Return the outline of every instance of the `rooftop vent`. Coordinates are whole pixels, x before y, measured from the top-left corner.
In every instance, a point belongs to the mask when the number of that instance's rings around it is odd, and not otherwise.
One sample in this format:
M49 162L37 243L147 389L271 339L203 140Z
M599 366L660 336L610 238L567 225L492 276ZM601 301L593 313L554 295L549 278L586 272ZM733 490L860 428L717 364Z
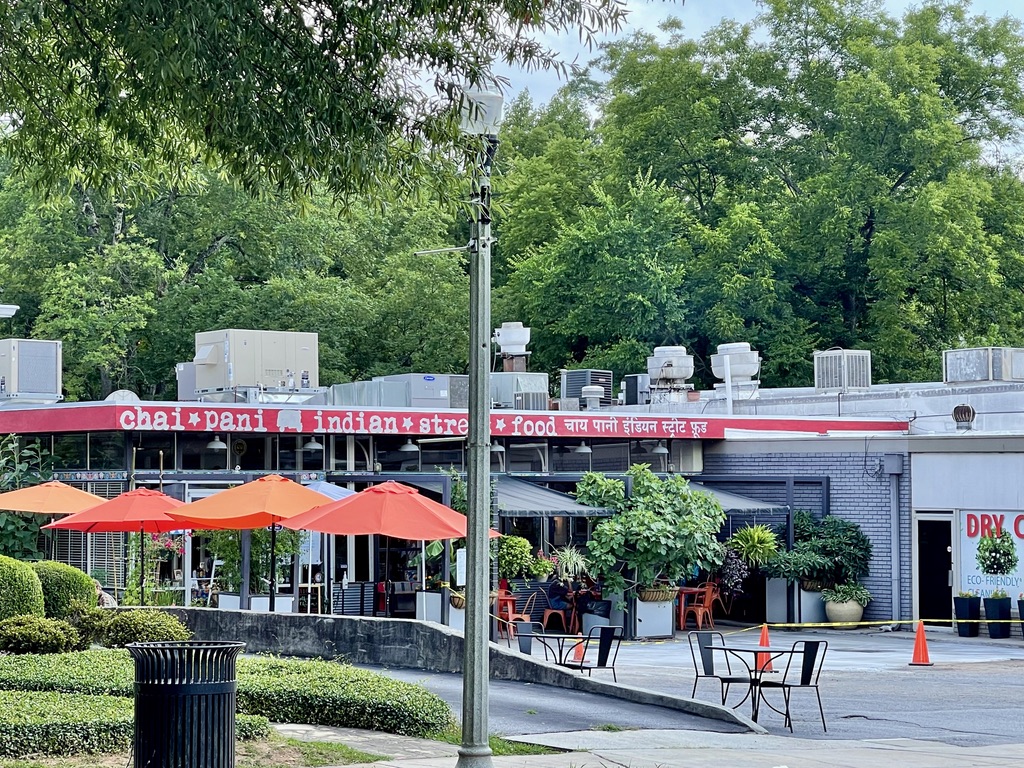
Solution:
M994 382L1024 382L1024 349L1007 347L983 347L951 350L944 350L943 355L943 372L944 382L948 384L964 384Z
M851 391L867 391L871 386L871 354L869 350L849 350L836 348L825 351L817 351L813 352L814 362L814 375L815 387L818 392L830 392L845 393Z
M519 372L526 371L530 353L526 351L526 345L530 342L531 328L523 326L522 322L506 322L494 331L493 341L500 347L500 355L503 361L503 370L507 372Z
M613 397L613 375L611 370L585 369L573 369L569 370L563 369L561 373L561 398L583 398L582 389L586 386L600 386L604 389L601 398L601 405L607 406L611 404Z

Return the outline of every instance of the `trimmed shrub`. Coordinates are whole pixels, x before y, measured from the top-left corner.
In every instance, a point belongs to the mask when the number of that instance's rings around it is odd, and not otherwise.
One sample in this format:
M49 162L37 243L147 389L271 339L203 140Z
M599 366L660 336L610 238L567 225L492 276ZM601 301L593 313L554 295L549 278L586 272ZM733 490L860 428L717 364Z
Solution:
M118 611L107 623L104 632L104 644L113 648L125 647L128 643L143 642L161 642L182 641L190 639L192 634L177 618L165 612L141 609L143 610Z
M85 572L66 564L54 561L39 561L31 566L40 580L43 592L45 616L49 618L64 619L68 617L73 601L89 602L96 603L96 591L91 579Z
M67 620L79 633L80 641L75 650L87 650L94 643L101 643L108 623L116 614L111 611L100 608L96 605L84 603L75 599L71 604Z
M453 715L446 702L421 686L387 678L375 673L335 662L242 657L238 661L238 708L240 712L263 715L275 721L367 729L420 737L451 727Z
M0 691L0 757L22 757L30 755L65 755L128 750L132 744L134 708L132 700L125 697L44 692ZM261 716L237 715L236 720L236 738L243 740L266 738L270 733L269 721Z
M23 615L8 618L0 621L0 651L15 654L59 654L74 650L79 646L80 636L73 626L66 621L30 615Z
M316 724L377 730L407 735L421 736L450 727L453 717L450 709L443 700L417 685L387 678L373 672L334 662L242 657L238 659L238 712L268 717L271 721ZM134 666L128 653L120 650L94 650L51 656L0 657L0 689L74 692L96 694L107 693L127 697L133 694Z
M31 615L44 616L44 601L41 583L35 572L29 564L0 555L0 620L19 615Z

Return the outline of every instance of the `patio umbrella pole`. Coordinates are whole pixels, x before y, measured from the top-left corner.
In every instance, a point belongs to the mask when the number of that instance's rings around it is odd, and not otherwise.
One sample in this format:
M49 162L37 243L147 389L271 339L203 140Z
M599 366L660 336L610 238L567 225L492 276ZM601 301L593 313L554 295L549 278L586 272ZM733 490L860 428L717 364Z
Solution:
M144 592L145 576L144 537L144 525L140 529L140 538L139 542L140 546L139 562L140 570L139 580L140 594L140 606L145 606Z
M269 612L275 612L276 575L276 539L277 523L271 523L271 550L270 577Z

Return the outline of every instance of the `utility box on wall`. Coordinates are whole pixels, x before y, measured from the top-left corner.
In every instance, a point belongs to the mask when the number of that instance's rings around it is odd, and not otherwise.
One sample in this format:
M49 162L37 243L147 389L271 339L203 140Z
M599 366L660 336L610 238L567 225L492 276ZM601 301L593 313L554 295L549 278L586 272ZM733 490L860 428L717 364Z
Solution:
M0 340L0 400L15 399L23 401L54 402L62 399L62 345L61 341L16 339Z
M314 333L228 329L196 333L195 338L196 392L212 392L239 387L259 387L267 389L310 389L319 387L318 334Z

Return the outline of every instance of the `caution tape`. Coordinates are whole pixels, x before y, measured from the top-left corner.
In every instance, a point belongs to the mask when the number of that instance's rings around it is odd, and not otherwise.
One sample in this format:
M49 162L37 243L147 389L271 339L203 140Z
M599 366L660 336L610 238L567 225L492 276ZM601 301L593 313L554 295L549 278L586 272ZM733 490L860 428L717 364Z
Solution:
M747 627L734 629L724 634L739 634L755 630L759 630L766 625L770 628L788 629L815 628L843 628L881 626L890 626L900 624L908 624L915 625L923 621L926 625L930 622L946 624L953 623L975 624L986 623L996 624L1005 623L1015 624L1019 622L1024 623L1024 619L912 619L908 620L881 620L849 622L808 622L804 623L796 622L768 622Z

